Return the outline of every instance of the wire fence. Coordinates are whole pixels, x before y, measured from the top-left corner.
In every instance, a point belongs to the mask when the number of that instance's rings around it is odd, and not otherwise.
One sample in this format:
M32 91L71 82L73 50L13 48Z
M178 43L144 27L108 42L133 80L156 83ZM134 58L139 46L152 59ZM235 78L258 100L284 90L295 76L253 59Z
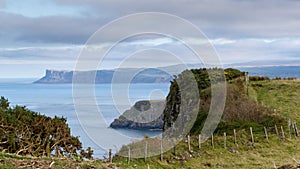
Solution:
M189 153L195 151L202 150L209 147L213 149L217 146L232 151L236 151L239 149L239 145L244 145L254 148L254 144L260 142L269 143L269 139L272 137L277 137L279 140L284 141L287 139L295 139L299 137L299 133L298 128L296 123L289 120L287 126L279 126L275 125L271 127L265 127L261 130L257 128L249 127L249 129L243 129L238 131L234 128L231 132L220 134L216 134L217 138L213 133L207 140L207 136L203 136L200 134L197 136L192 136L188 135L180 142L185 144L183 152L181 147L180 153L184 152ZM120 156L126 157L129 164L132 158L144 158L145 162L147 161L147 158L154 156L160 156L160 160L164 160L163 156L165 151L169 150L172 143L169 139L157 138L146 138L148 139L141 140L122 147L115 155ZM113 162L113 155L110 149L109 153L108 161ZM173 154L176 155L176 149L177 147L175 143L173 143L172 147L174 146L173 150ZM205 144L205 147L202 145Z

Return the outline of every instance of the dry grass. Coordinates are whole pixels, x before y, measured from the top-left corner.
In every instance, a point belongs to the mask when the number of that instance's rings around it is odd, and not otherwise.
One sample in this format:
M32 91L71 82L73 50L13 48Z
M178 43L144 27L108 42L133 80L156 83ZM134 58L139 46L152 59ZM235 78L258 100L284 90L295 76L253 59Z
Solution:
M294 159L300 160L300 138L295 138L293 135L291 139L285 131L288 138L283 141L274 133L269 135L269 144L265 139L262 131L258 134L255 133L255 145L251 147L249 134L245 131L240 131L239 144L238 152L234 152L235 147L232 136L229 134L228 141L227 150L223 148L223 136L215 136L215 149L212 149L209 141L204 142L200 151L197 147L197 143L196 138L192 138L194 154L201 153L201 157L188 158L184 160L178 160L178 158L188 154L186 142L182 142L177 145L177 158L172 154L171 150L164 154L164 161L161 162L158 157L149 158L145 163L143 159L132 160L131 164L127 164L126 160L122 162L117 159L119 161L119 165L128 168L147 168L147 164L149 164L150 168L226 168L230 169L234 168L241 169L274 168L274 164L278 167L288 164L297 165ZM279 81L265 81L251 82L252 87L250 91L252 99L256 100L260 103L277 110L286 118L290 118L294 121L300 122L300 81Z
M251 84L257 87L253 87L256 92L257 97L257 101L262 104L269 106L274 109L275 109L280 112L281 112L284 117L291 118L292 120L300 122L300 81L298 80L271 80L273 81L269 81L253 82ZM262 87L258 87L257 83L258 84L263 86Z

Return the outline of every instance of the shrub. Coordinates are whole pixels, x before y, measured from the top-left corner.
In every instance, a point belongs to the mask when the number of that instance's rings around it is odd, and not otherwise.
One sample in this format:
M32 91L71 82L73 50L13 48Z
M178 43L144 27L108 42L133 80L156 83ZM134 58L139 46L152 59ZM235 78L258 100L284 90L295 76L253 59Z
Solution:
M0 147L1 151L12 153L19 155L44 156L50 156L52 152L55 152L55 155L65 155L76 154L82 147L82 145L78 138L71 135L69 126L68 126L66 118L62 117L57 117L51 118L29 110L24 106L9 107L9 103L8 100L1 96L0 103Z

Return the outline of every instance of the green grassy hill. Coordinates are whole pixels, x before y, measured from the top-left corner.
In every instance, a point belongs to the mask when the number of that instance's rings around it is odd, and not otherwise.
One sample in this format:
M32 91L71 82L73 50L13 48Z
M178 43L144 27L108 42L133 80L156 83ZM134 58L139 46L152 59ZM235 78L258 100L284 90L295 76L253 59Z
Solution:
M256 94L257 101L261 104L268 106L280 112L284 117L293 119L294 120L300 122L300 88L300 80L273 80L269 81L264 81L252 82L251 85L254 90Z
M191 135L192 152L189 152L187 143L183 141L177 145L176 152L174 156L173 149L163 154L163 161L161 161L159 156L148 158L144 162L144 159L132 159L129 165L127 162L125 157L118 157L114 160L118 165L127 168L148 168L148 164L152 168L237 168L254 169L259 168L274 168L274 165L279 168L281 166L289 164L295 166L300 162L300 146L299 142L300 138L295 137L293 131L290 131L290 136L287 127L287 120L298 122L300 121L300 108L297 106L300 102L299 98L300 94L300 81L268 80L264 81L258 81L250 82L250 99L256 101L262 106L272 110L274 109L280 115L284 122L278 124L279 135L276 135L275 128L274 126L267 126L269 142L266 140L263 129L254 130L254 144L251 143L251 137L249 129L245 128L242 128L237 131L238 147L234 144L233 132L227 129L227 133L226 150L224 147L224 139L221 133L214 137L214 148L212 148L210 140L208 140L202 144L200 149L198 148L197 139L197 135ZM282 124L285 134L285 139L282 139L280 127Z

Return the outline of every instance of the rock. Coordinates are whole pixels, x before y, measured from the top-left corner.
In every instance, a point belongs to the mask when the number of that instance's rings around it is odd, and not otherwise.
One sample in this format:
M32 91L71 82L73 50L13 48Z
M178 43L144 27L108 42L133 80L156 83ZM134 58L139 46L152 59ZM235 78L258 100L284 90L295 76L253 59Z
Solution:
M297 169L297 168L290 164L286 164L288 165L284 165L278 168L279 169Z
M227 151L234 153L238 153L238 150L234 148L229 148L229 150Z
M138 101L131 109L124 112L119 118L114 120L110 125L110 127L114 128L118 128L139 129L147 129L145 130L153 129L151 130L156 129L161 130L163 126L163 115L162 113L164 109L165 105L165 101L148 101L142 100L144 101Z

